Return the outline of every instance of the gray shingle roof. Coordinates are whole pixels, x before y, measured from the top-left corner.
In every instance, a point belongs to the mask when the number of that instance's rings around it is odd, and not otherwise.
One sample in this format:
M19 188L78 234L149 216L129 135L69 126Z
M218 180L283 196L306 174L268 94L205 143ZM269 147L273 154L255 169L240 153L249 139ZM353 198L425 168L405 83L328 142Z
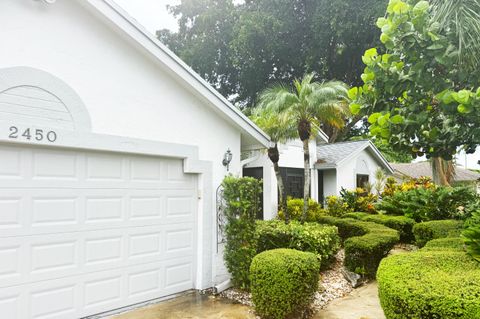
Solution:
M432 173L431 166L429 162L420 162L416 163L390 163L394 170L404 176L407 176L413 178L418 178L422 176L433 178ZM456 169L456 174L454 178L455 182L475 181L480 179L480 174L457 166Z
M364 148L371 143L367 140L363 140L359 141L343 142L338 143L319 145L317 148L317 157L318 159L317 164L321 166L334 165L338 164L339 162L343 160L351 154L359 150Z

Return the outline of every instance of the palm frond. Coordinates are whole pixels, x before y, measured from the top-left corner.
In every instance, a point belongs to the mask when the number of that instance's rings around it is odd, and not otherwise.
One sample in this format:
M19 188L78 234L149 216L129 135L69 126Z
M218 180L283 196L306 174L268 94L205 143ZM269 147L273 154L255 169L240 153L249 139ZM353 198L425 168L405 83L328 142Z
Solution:
M282 84L277 84L277 85L270 87L266 89L260 93L257 108L265 108L273 110L277 112L282 112L289 108L294 104L298 102L298 98L296 94L292 92L290 88Z
M457 37L458 54L460 65L464 67L468 70L477 70L480 66L480 0L432 0L432 8L433 20L439 23L441 30L448 32L454 32Z
M290 118L286 111L280 113L268 108L255 108L250 118L266 133L270 136L271 140L275 143L284 143L289 140L293 139L297 136L297 132L296 125L295 121Z

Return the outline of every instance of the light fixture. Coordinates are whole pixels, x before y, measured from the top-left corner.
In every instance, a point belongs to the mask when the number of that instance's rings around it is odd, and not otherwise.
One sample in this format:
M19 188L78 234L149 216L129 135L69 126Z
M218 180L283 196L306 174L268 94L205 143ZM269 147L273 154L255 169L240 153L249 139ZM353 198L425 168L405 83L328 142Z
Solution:
M226 170L229 171L229 165L233 157L233 155L230 149L228 149L224 155L222 162L223 166L224 166L228 169Z

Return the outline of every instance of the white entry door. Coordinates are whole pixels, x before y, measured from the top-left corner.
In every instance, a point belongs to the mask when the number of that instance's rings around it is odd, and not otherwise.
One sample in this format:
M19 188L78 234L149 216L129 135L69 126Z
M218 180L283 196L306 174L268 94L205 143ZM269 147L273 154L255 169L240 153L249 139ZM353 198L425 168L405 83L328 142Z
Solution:
M78 318L165 296L194 288L196 269L196 219L197 205L196 176L183 173L182 160L113 153L105 153L0 144L0 318L10 319L21 318L51 319L56 318Z

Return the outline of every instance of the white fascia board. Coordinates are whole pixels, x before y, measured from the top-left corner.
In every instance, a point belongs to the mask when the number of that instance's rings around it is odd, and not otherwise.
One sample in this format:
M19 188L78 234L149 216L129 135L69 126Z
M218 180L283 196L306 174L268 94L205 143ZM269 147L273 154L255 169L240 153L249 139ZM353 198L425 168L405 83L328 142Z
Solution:
M265 133L246 116L217 91L163 44L140 25L112 0L76 0L82 4L86 4L100 14L125 34L136 42L159 62L190 87L200 96L208 101L215 110L223 115L245 133L251 136L265 147L269 147L271 143L269 136Z
M320 129L318 132L318 137L323 141L326 143L329 143L329 137L324 131Z

